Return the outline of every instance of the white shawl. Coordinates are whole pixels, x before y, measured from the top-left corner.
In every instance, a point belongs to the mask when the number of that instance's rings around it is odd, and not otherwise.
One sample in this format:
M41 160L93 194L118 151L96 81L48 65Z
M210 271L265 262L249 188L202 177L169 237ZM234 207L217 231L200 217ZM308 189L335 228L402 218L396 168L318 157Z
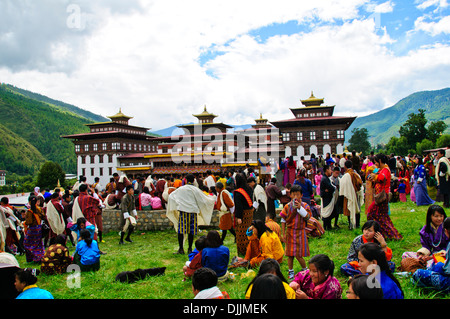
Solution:
M62 214L59 213L51 201L50 200L47 204L46 214L49 225L54 233L57 235L64 233L65 229L65 225L64 220Z
M334 207L338 199L339 195L339 191L335 188L335 190L333 193L333 197L329 204L325 207L323 207L323 198L321 201L321 217L325 218L329 217L332 213L334 209Z
M78 197L76 197L73 204L72 213L72 219L74 222L75 223L77 222L78 218L83 217L84 219L84 214L83 214L79 204Z
M85 218L85 217L80 207L78 199L80 198L78 197L76 197L74 201L73 207L72 210L72 219L74 223L77 223L78 218L82 218L81 217ZM95 232L97 235L98 231L97 225L95 225L95 226ZM75 239L76 238L76 234L77 233L73 232L72 233Z
M266 193L264 189L261 185L256 185L254 189L254 193L253 194L255 200L256 198L256 201L260 200L264 205L264 206L267 211L267 197Z
M435 176L437 184L438 186L439 184L439 166L442 165L446 165L447 167L447 171L445 175L446 182L447 181L449 180L450 172L450 162L447 158L446 156L442 156L439 160L436 169Z
M176 189L176 190L169 194L167 206L166 210L168 219L174 224L175 231L178 229L178 219L180 211L191 213L198 213L198 225L209 225L211 220L212 214L216 200L216 196L207 195L197 187L187 184Z
M351 177L349 173L345 173L340 180L340 184L339 195L343 195L347 200L347 207L350 212L350 218L353 225L357 224L356 223L356 219L355 215L360 212L360 202L359 197L362 195L360 194L363 190L363 187L361 185L361 189L357 194L354 189Z

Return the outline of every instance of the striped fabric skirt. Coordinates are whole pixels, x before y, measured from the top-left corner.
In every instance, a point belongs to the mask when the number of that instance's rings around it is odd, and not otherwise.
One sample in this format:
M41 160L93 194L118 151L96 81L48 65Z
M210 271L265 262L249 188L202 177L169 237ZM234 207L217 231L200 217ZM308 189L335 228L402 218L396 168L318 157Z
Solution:
M179 213L178 222L178 234L182 234L186 235L188 234L193 235L197 235L198 231L197 213L189 213L180 211Z
M243 255L245 255L247 251L247 247L249 242L248 237L246 233L247 230L250 226L253 219L253 208L246 210L243 211L243 216L241 225L236 223L235 227L236 237L237 250L238 254Z
M24 240L24 246L26 253L26 262L40 262L44 254L44 249L42 239L42 228L41 224L36 226L29 226L25 235Z

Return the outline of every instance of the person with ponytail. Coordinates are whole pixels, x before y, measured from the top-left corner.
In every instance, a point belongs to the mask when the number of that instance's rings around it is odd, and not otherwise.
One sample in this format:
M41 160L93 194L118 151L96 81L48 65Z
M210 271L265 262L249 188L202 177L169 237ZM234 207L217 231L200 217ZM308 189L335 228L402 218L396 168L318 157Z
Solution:
M338 279L333 276L335 266L333 261L326 255L322 254L319 254L312 257L309 261L309 265L308 269L301 271L297 274L289 285L296 293L296 299L342 299L342 289Z
M40 262L44 254L44 247L42 241L42 221L45 216L41 209L37 204L38 200L35 195L31 195L28 199L29 207L31 207L27 210L24 225L24 245L26 256L26 262Z
M369 242L360 246L358 253L358 261L359 269L362 274L368 274L371 279L374 286L380 285L383 290L384 299L404 299L404 295L399 282L392 273L388 264L385 251L377 244L373 242ZM376 278L376 281L372 280Z
M89 231L83 228L80 233L81 240L77 243L76 251L74 256L74 260L77 265L79 265L82 271L88 271L92 270L94 271L99 270L100 266L100 256L101 254L96 240L92 239L91 235Z
M20 294L15 299L54 299L53 295L49 291L39 288L36 284L38 279L37 278L40 272L40 270L32 268L24 268L26 269L21 269L15 273L15 285L16 289Z

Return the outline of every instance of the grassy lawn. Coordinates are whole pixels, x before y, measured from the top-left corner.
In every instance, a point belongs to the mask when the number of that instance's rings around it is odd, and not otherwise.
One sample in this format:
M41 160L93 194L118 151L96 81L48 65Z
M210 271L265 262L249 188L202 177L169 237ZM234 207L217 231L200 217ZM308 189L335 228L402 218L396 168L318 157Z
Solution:
M135 232L132 237L135 242L118 245L119 237L116 231L104 235L105 243L100 244L100 249L108 254L101 256L101 271L81 274L81 284L79 288L70 288L67 283L69 274L47 276L43 274L39 276L38 285L42 288L48 290L58 299L193 299L190 280L183 281L182 267L187 259L187 255L172 255L178 248L175 230L163 231ZM418 207L408 199L407 203L391 203L391 218L395 226L405 238L400 241L386 241L393 251L393 260L399 267L403 251L415 251L420 248L419 232L425 222L427 207ZM311 256L321 253L329 255L336 265L335 275L339 280L344 291L343 299L347 288L346 278L338 270L345 261L352 239L361 233L361 229L348 230L347 218L341 215L339 221L340 228L327 232L320 238L314 238L309 240ZM164 276L148 277L144 280L131 284L115 282L115 276L122 271L130 271L140 268L152 268L155 267L167 267L166 271ZM251 279L241 276L248 271L243 268L231 270L236 274L235 280L218 284L221 289L227 291L232 299L243 299L246 288ZM449 298L449 295L440 294L415 287L408 278L399 278L406 299L428 299ZM231 257L236 255L236 246L232 235L228 234L224 244L230 248ZM22 267L29 267L40 268L38 264L27 264L24 256L16 256ZM287 278L287 258L280 264L283 272ZM300 266L296 260L293 266L296 272L300 270ZM76 250L69 242L68 247L71 254ZM361 217L361 225L367 220L364 212ZM203 230L205 235L208 230Z

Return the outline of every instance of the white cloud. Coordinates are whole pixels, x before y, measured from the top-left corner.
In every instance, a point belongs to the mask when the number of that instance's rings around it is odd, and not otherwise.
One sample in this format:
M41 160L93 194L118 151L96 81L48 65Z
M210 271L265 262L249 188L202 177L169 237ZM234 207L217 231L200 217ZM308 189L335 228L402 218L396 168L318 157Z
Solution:
M271 121L291 118L290 108L301 107L300 99L307 98L312 90L328 104L336 105L335 114L364 115L393 104L414 91L448 86L447 76L435 77L432 72L449 72L448 47L443 45L421 48L403 57L396 56L385 46L394 41L386 31L380 35L373 20L361 20L358 9L366 7L368 0L284 1L276 4L272 1L170 1L143 1L130 10L120 9L120 2L110 4L107 8L85 1L79 6L88 16L88 23L82 33L76 33L79 46L72 44L70 36L63 37L65 41L48 40L51 46L51 60L32 56L26 67L19 70L4 65L0 70L0 80L73 104L104 116L113 115L121 107L123 112L134 117L131 124L149 127L155 130L196 120L192 115L200 112L205 104L210 111L218 115L217 121L232 124L252 123L261 113ZM275 23L281 24L295 20L302 22L316 20L323 23L311 31L270 37L264 42L257 41L247 33ZM210 60L203 67L197 62L203 49L215 46L224 53ZM396 6L391 0L371 8L377 12L388 12ZM69 73L53 66L71 63L71 58L76 58ZM45 60L51 71L42 72L40 68L32 67L33 61L36 65ZM11 36L0 32L0 41ZM207 69L215 74L216 78L207 75Z
M388 13L393 11L394 9L395 4L390 0L380 4L370 3L367 6L367 11L377 13Z
M450 16L446 16L442 18L436 22L432 21L433 22L426 22L426 17L421 17L417 18L414 24L415 26L415 30L418 31L424 31L434 36L441 34L441 33L448 34L450 33Z
M418 9L424 10L430 8L428 7L436 6L438 10L439 9L440 9L448 7L449 4L448 4L447 0L422 0L417 6Z

